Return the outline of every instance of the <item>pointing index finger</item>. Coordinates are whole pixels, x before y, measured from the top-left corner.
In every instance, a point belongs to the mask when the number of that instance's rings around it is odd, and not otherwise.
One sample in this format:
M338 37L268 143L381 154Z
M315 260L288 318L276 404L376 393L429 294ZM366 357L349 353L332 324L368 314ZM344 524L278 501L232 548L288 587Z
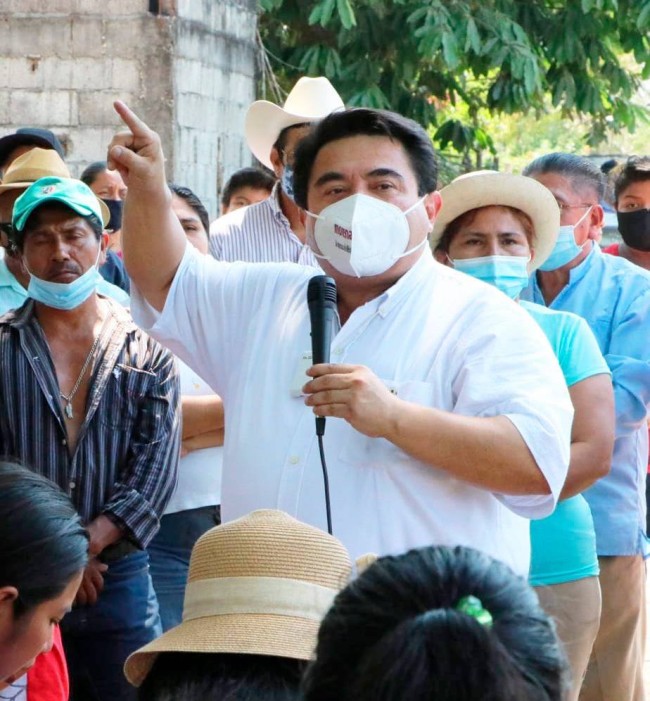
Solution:
M135 136L148 136L151 132L150 128L123 102L117 99L114 103L114 108L122 120L125 124Z

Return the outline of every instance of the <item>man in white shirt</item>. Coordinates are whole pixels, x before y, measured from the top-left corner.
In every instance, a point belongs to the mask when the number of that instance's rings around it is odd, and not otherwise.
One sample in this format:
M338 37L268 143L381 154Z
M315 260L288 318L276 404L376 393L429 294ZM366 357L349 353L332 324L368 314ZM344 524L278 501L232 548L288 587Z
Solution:
M310 327L306 296L308 281L319 271L298 265L234 265L199 256L191 249L171 211L159 138L119 101L115 107L130 130L114 137L108 156L129 184L124 231L124 257L135 287L133 307L139 323L176 352L222 396L227 415L222 496L223 517L227 521L257 508L279 508L323 529L326 521L322 479L313 416L329 417L324 445L329 469L333 530L355 557L366 552L385 554L433 543L472 545L496 556L523 574L529 569L528 519L550 514L566 477L572 409L559 367L538 326L498 291L435 262L425 242L441 203L436 184L435 154L429 138L418 125L395 114L370 110L349 110L327 116L297 150L294 196L306 211L307 240L337 285L341 328L332 341L332 363L309 367ZM156 266L150 266L151 250L156 250Z
M282 107L265 100L258 100L251 105L246 115L245 130L247 144L256 158L279 178L268 199L225 215L214 221L210 229L210 253L219 261L294 262L312 266L317 264L305 239L305 230L299 208L293 200L293 156L298 143L311 129L313 124L333 111L343 109L343 101L326 77L302 77L294 86Z

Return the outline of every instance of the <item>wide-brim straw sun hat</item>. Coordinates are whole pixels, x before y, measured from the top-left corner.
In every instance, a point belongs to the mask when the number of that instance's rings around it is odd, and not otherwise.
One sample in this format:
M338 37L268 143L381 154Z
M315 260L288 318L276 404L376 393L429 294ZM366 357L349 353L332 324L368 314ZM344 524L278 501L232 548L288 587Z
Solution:
M527 176L502 173L491 171L478 171L460 176L440 191L442 205L429 238L431 247L434 252L448 225L464 213L479 208L493 206L508 206L524 212L531 220L534 228L533 255L528 266L529 272L536 270L548 257L554 248L560 225L560 211L554 196L544 185Z
M192 551L184 603L182 623L129 656L123 669L131 685L140 686L160 653L171 652L250 654L306 660L312 659L316 644L318 627L337 594L348 582L351 572L351 563L346 549L337 539L314 527L302 523L282 512L273 510L259 510L237 520L211 529L198 540Z
M70 171L61 157L55 150L35 147L14 159L5 172L0 183L0 194L12 190L25 190L38 180L45 177L72 178ZM101 199L97 197L102 217L102 222L105 227L110 219L110 212L107 206Z
M282 107L265 100L260 100L251 104L245 117L245 135L248 146L257 159L269 169L273 169L270 157L272 148L282 130L294 125L319 121L332 112L344 109L343 101L328 79L324 77L302 77L297 82L288 95Z

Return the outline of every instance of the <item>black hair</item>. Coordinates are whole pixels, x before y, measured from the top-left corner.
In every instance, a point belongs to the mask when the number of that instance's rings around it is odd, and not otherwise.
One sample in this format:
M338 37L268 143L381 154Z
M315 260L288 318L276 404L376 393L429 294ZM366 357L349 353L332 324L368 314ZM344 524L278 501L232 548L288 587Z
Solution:
M268 171L253 167L246 167L237 171L229 178L224 187L221 199L221 203L224 208L229 205L234 192L240 188L247 187L264 190L271 192L276 181L275 176Z
M21 617L42 602L58 597L87 563L89 536L69 498L57 485L45 478L13 462L0 461L0 587L11 586L18 590L18 598L14 607L15 616Z
M438 170L436 156L431 140L424 129L415 122L390 111L356 108L331 113L318 123L312 132L301 141L296 149L294 165L294 195L296 203L303 209L307 209L308 185L313 165L319 151L330 142L359 135L382 136L400 143L406 151L418 184L418 195L423 196L435 190L437 185L437 174Z
M18 230L13 226L11 230L10 242L15 250L22 251L24 246L25 231L29 228L30 224L43 206L63 208L71 212L73 216L77 216L84 220L91 228L97 240L100 241L104 230L103 222L93 214L85 215L80 215L61 201L53 201L45 202L34 209L25 222L22 229Z
M97 178L101 174L108 170L107 161L96 161L87 166L82 173L80 177L80 180L90 187Z
M650 180L650 157L646 156L640 157L631 155L616 176L614 184L614 201L617 202L620 196L632 183Z
M204 653L164 652L158 656L139 690L138 701L204 701L208 699L218 699L222 701L296 701L300 699L300 680L306 663L300 660L260 655Z
M272 148L277 150L280 155L285 151L287 139L289 134L291 130L300 128L309 127L313 126L311 122L302 122L300 123L293 124L281 130L277 138L272 147Z
M188 205L197 215L202 224L206 234L206 236L209 235L210 224L209 217L207 210L199 198L190 188L170 183L168 185L172 193L185 201Z
M595 163L586 158L572 154L560 152L554 152L537 158L524 168L523 175L533 177L537 174L555 173L569 179L574 190L590 189L596 194L599 201L603 198L605 190L605 179L602 172Z
M515 575L507 566L472 548L438 546L413 550L403 555L381 558L340 593L320 626L315 660L307 670L303 687L305 701L390 701L434 699L438 701L561 701L566 688L568 667L552 622L540 607L536 594L524 579ZM459 601L468 596L476 597L491 616L491 626L458 609Z

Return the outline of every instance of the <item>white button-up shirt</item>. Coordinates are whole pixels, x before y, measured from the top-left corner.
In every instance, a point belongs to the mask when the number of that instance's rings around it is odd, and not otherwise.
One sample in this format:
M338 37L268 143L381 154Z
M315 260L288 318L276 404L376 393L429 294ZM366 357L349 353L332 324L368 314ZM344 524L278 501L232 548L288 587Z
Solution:
M231 262L242 261L259 263L264 262L291 262L318 267L318 263L309 246L298 238L291 228L289 221L281 209L279 183L276 183L270 196L262 201L233 211L215 220L210 226L209 249L211 255L218 260Z
M366 365L405 401L470 416L506 415L520 432L552 489L552 495L518 496L495 494L457 479L449 473L416 460L385 439L366 437L341 419L328 418L324 444L329 474L334 534L344 542L353 557L370 552L383 555L432 544L462 544L481 549L511 565L518 573L527 574L530 554L528 518L550 514L567 475L572 409L561 371L545 337L527 313L497 290L435 262L427 249L417 264L384 294L355 310L332 341L332 362ZM306 294L309 279L320 271L297 265L222 263L201 255L188 246L160 315L133 289L133 313L139 323L187 362L222 396L227 414L222 493L223 518L228 521L260 508L277 508L323 529L326 523L323 482L312 411L293 390L304 353L310 350L310 325Z

